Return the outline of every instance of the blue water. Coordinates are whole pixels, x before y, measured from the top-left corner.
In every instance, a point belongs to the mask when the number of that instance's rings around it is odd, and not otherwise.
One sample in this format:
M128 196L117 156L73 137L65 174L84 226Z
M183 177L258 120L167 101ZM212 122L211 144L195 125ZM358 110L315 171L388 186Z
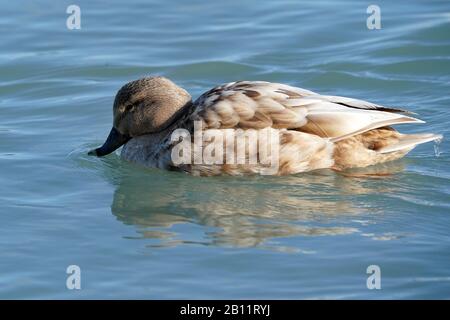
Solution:
M100 159L87 156L86 151L102 143L111 126L112 103L118 87L129 81L149 74L164 74L196 96L219 83L244 79L282 82L327 94L351 96L390 106L404 107L418 113L428 124L399 127L403 132L432 132L450 136L450 3L446 1L410 1L394 5L391 1L380 1L382 30L368 30L366 24L368 2L360 1L244 1L80 1L35 1L1 2L0 7L0 298L196 298L308 298L390 299L395 298L450 298L450 159L448 139L443 141L436 153L432 143L420 146L402 160L364 170L392 174L380 179L346 177L327 170L287 177L228 177L196 178L181 174L137 167L121 161L116 154ZM66 26L66 7L76 3L81 9L81 30L70 30ZM70 264L81 267L81 290L68 290L66 269ZM378 265L381 270L381 290L369 290L366 285L368 265Z

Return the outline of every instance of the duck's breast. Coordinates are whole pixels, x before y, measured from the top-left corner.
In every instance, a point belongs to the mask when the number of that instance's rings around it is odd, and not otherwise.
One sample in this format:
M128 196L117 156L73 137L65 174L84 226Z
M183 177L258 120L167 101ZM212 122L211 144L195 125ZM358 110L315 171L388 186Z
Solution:
M156 137L156 135L150 134L133 138L124 145L121 152L121 159L148 167L164 168L169 165L170 159L170 152L161 144L163 143L160 139L160 137ZM167 152L163 151L166 150Z

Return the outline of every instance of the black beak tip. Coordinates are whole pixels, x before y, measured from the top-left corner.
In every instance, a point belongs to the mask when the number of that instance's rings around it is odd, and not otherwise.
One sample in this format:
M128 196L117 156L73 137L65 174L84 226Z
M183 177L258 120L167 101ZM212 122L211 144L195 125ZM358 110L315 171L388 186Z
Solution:
M110 132L104 144L100 147L92 150L88 152L88 155L100 157L107 155L111 153L123 145L132 138L130 136L121 134L118 130L113 127Z
M89 156L98 156L97 151L97 149L93 149L91 150L87 153Z

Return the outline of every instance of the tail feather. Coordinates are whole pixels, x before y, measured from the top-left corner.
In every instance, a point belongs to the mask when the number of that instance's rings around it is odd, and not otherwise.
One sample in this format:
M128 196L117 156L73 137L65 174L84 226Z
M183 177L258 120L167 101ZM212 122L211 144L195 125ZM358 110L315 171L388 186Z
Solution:
M441 140L444 136L437 134L424 133L422 134L405 134L401 135L398 142L376 150L380 153L389 153L397 151L405 150L409 149L410 150L416 146L420 144L428 142L437 140Z
M298 129L301 131L315 134L324 137L329 138L333 143L347 138L356 135L378 128L397 124L410 123L424 123L424 121L403 114L374 110L364 110L353 108L349 108L338 104L326 103L307 105L307 124Z

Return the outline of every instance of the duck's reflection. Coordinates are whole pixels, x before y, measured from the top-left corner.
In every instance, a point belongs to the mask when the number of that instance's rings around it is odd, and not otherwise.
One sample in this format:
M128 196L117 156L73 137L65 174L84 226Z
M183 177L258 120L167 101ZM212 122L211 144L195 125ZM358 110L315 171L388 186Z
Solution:
M114 180L117 186L111 208L114 215L123 223L136 226L138 238L152 239L150 246L173 246L186 243L240 247L263 246L277 247L275 239L280 237L341 235L358 232L358 224L354 221L363 221L356 217L362 215L366 216L379 213L380 209L364 206L361 199L376 193L391 192L392 185L387 177L381 180L354 178L340 175L328 170L288 177L248 177L244 178L224 177L201 178L156 170L145 170L134 167L123 170ZM366 169L364 173L394 173L403 170L403 163L397 163Z

